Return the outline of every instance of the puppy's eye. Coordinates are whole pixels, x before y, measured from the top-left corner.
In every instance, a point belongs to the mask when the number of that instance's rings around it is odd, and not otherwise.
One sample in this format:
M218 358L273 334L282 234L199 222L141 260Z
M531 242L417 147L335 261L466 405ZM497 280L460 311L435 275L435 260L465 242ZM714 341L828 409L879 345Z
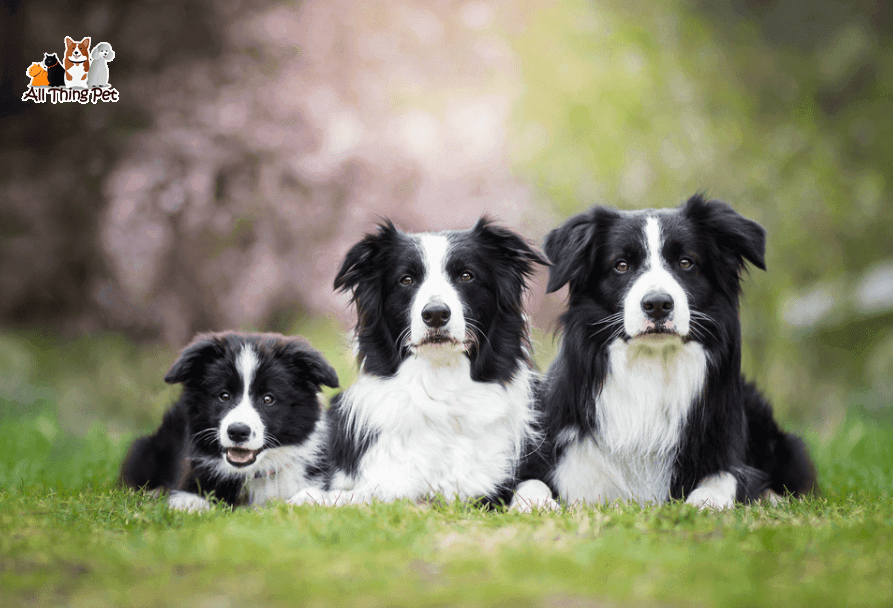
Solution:
M221 392L218 396L221 401L225 402L229 401L231 397L229 393L225 391Z
M399 280L399 281L402 285L409 286L414 284L414 279L409 275L403 275Z
M684 270L690 269L694 264L693 259L686 257L682 257L679 262L679 267Z
M462 272L459 278L460 281L464 282L468 282L474 279L474 274L467 270Z
M275 399L271 394L264 395L263 402L263 403L267 405L274 403Z
M615 263L614 267L616 271L620 273L626 273L629 269L629 264L624 260L620 260Z

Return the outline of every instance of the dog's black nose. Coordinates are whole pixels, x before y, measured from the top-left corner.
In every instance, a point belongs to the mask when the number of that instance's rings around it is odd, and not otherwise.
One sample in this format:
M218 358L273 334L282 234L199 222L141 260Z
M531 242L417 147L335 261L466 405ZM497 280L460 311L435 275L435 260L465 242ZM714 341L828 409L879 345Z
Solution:
M241 443L247 441L251 434L251 430L249 426L243 423L233 423L227 427L227 434L231 440L237 443Z
M641 306L647 317L653 320L661 320L667 317L673 310L674 306L674 302L671 296L664 292L652 292L645 295L641 302Z
M442 327L449 321L451 313L449 307L445 304L441 302L427 304L422 311L422 319L427 326L436 329Z

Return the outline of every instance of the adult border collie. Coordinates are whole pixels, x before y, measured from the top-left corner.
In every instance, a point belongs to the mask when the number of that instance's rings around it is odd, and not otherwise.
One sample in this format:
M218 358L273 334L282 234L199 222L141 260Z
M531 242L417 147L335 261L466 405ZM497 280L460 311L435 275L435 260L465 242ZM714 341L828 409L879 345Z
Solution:
M350 292L357 311L356 342L360 372L357 382L334 399L327 413L328 468L324 485L302 491L291 502L332 505L404 498L418 500L438 494L447 499L479 499L495 503L511 501L522 459L536 448L534 389L539 376L532 368L522 297L535 264L547 263L522 237L483 218L470 230L415 234L400 232L389 220L354 246L348 253L334 282L334 288Z
M682 498L695 505L722 508L759 497L764 490L799 495L812 491L816 475L802 440L780 430L764 397L741 376L741 338L738 301L741 275L746 261L764 270L765 232L760 225L741 216L727 204L695 195L677 209L621 211L599 206L572 218L546 236L544 249L551 262L548 293L569 284L569 305L561 320L564 337L558 356L550 367L542 391L542 404L552 448L551 488L568 503L634 500L640 503Z
M203 333L184 349L164 378L167 383L184 385L179 401L167 412L157 433L136 440L122 466L121 480L130 487L170 490L170 507L191 511L208 509L211 504L202 496L209 495L228 504L262 504L274 498L286 499L312 481L322 454L321 405L317 396L321 385L338 387L337 374L316 350L300 339L275 334Z

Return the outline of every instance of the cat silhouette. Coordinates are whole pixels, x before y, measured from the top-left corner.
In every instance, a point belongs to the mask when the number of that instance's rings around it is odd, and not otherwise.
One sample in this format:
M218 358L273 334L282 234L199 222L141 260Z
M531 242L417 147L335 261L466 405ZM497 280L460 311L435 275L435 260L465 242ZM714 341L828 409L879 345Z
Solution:
M47 72L49 86L58 87L65 86L65 72L64 68L60 63L55 53L51 54L45 53L44 60L43 62Z

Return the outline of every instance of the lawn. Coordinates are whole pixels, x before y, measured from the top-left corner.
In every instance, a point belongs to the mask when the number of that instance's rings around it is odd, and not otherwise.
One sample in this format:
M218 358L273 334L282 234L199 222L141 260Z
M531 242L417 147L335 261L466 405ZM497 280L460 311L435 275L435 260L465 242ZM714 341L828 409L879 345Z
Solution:
M175 355L169 347L137 347L114 335L66 342L36 334L0 333L0 590L0 605L252 606L257 605L678 606L890 606L893 599L893 427L853 413L832 430L803 431L815 455L822 487L822 497L778 506L752 505L724 513L701 512L680 503L647 508L616 505L551 514L488 513L460 504L421 507L407 503L331 509L308 506L186 514L172 512L154 498L116 487L117 468L134 433L147 431L177 394L159 380ZM349 357L337 343L314 340L349 382Z

